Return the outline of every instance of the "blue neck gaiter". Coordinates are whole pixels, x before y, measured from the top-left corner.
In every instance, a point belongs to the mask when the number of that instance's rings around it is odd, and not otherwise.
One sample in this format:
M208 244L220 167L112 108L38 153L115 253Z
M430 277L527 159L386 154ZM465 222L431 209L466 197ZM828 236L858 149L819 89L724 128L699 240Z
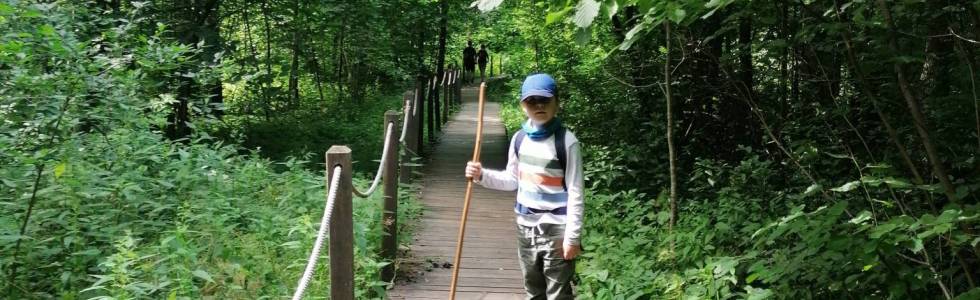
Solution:
M537 141L543 140L548 138L555 132L562 127L561 120L556 117L548 122L540 126L536 126L532 124L531 120L527 120L522 126L522 128L525 132L532 140Z

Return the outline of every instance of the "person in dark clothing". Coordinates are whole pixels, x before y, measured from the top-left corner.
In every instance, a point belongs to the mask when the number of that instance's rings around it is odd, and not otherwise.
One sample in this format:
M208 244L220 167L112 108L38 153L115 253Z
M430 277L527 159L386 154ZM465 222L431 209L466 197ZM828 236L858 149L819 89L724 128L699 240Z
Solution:
M467 47L463 51L464 77L465 81L468 83L472 83L473 76L475 71L476 57L476 52L472 45L472 41L468 39L467 43Z
M477 55L477 60L481 74L481 82L486 81L485 74L489 56L485 44L481 44L481 47Z

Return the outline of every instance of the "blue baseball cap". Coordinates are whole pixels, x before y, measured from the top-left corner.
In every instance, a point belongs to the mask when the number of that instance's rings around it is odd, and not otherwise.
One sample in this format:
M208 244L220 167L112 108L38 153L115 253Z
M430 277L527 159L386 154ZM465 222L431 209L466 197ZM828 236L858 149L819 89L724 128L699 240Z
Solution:
M521 102L532 96L553 97L556 93L556 89L557 89L555 81L550 75L543 73L529 75L524 81L521 90Z

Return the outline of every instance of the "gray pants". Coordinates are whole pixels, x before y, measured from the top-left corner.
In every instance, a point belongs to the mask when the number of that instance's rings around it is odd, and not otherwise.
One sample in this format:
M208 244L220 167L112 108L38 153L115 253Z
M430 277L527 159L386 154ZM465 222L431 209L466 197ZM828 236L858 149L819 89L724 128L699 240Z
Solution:
M535 227L529 227L518 225L518 250L526 293L526 299L531 300L545 299L550 300L574 299L572 290L571 279L575 272L574 260L567 260L563 259L562 246L565 228L564 224L541 224Z

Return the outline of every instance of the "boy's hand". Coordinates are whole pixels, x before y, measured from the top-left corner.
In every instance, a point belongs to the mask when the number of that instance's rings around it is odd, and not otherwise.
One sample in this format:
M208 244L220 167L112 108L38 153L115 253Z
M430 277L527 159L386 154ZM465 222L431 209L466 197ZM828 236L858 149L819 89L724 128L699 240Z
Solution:
M563 256L565 260L571 260L575 258L580 254L581 250L581 246L579 245L571 245L567 243L563 243Z
M480 181L482 174L482 164L479 162L469 161L466 166L465 173L466 177L474 181Z

